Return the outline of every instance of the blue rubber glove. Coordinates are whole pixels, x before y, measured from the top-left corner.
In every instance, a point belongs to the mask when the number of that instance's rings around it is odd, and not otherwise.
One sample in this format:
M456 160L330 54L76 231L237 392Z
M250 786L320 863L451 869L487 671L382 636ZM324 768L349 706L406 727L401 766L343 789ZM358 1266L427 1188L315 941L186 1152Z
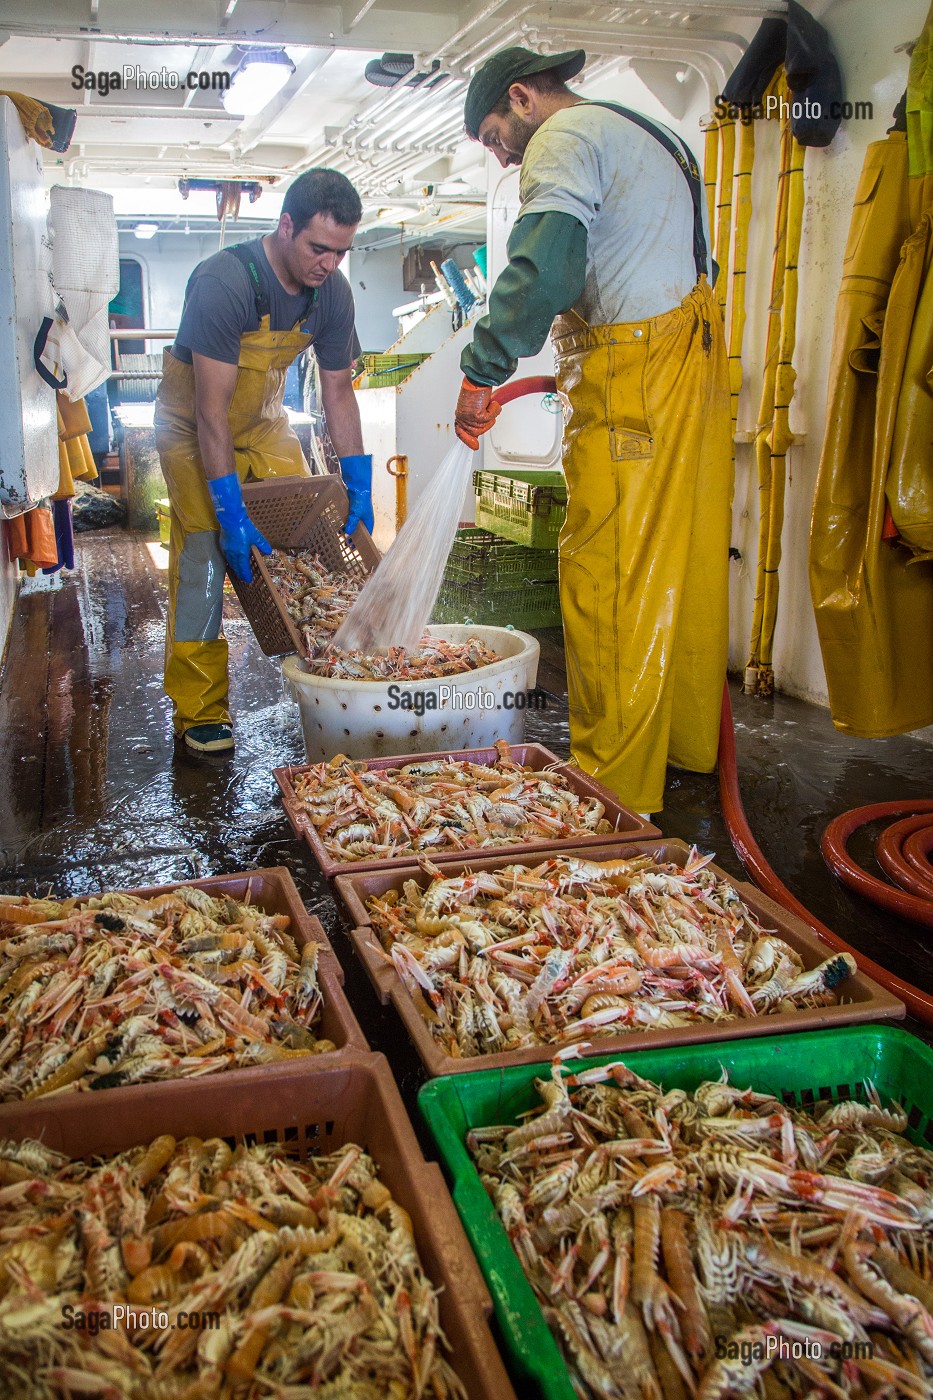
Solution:
M253 579L250 557L250 548L253 544L265 555L271 554L273 548L251 522L245 510L239 477L235 472L207 482L220 529L220 548L232 572L242 581L251 583Z
M344 532L351 537L359 523L363 523L371 534L374 526L374 515L372 497L372 455L353 455L339 458L340 471L349 496L349 513Z

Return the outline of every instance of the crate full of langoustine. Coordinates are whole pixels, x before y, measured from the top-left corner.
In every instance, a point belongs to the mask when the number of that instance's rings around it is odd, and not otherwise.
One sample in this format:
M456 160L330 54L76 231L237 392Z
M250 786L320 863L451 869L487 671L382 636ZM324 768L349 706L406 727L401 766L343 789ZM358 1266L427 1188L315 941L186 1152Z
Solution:
M274 769L286 812L297 837L305 839L326 876L415 864L424 857L441 864L463 860L469 854L508 849L518 858L569 843L577 846L660 836L658 828L621 804L617 796L585 772L538 744L509 744L501 740L493 747L352 761L340 755L328 763Z
M107 892L59 901L11 897L0 900L0 1121L14 1101L107 1092L135 1103L144 1086L157 1091L168 1081L223 1074L244 1083L271 1063L298 1069L369 1047L342 990L342 971L320 923L306 912L288 870L280 867L147 889Z
M250 518L274 549L268 558L254 548L251 553L253 580L250 584L230 575L236 593L263 651L272 657L296 652L307 658L323 648L381 556L364 525L358 525L351 540L343 533L348 511L347 492L339 475L276 478L243 485L243 499Z
M380 998L394 1004L431 1076L546 1060L559 1051L610 1050L738 1038L904 1016L904 1004L858 970L852 955L834 953L807 925L750 886L734 886L726 873L678 840L543 852L532 861L505 855L438 866L337 877L337 889L356 927L350 936Z
M489 1328L491 1301L437 1166L424 1161L384 1056L351 1051L343 1060L296 1076L277 1063L250 1084L178 1082L143 1106L114 1107L99 1095L83 1107L74 1097L24 1104L1 1125L0 1168L7 1247L0 1349L0 1375L20 1378L26 1396L38 1374L55 1395L352 1395L364 1400L421 1395L463 1400L515 1400Z
M608 1396L893 1395L919 1400L933 1393L933 1309L927 1265L933 1155L933 1050L893 1026L864 1027L607 1056L560 1065L546 1078L532 1065L433 1080L421 1090L419 1104L439 1149L458 1209L489 1285L514 1382L530 1400L594 1400Z

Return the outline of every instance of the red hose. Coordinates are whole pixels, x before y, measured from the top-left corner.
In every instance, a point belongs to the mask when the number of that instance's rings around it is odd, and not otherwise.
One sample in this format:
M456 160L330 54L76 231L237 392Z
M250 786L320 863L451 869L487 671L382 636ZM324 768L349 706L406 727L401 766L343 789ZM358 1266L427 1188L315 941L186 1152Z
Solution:
M504 405L519 397L530 394L552 394L556 392L556 382L553 377L541 376L533 376L507 382L499 387L492 394L492 400Z
M727 681L723 693L718 762L721 801L727 827L738 857L755 883L767 894L806 922L828 946L835 950L852 954L861 970L903 1001L912 1015L928 1026L933 1026L933 997L899 978L854 948L816 918L783 884L765 858L750 829L739 790L731 702ZM905 804L892 803L858 810L879 812L879 808L890 807L903 812ZM933 810L933 801L925 804L915 803L913 809ZM840 818L827 829L826 837L832 829L848 818Z
M933 823L929 817L896 825L901 831L890 828L883 846L886 867L897 873L894 878L909 880L908 892L895 888L865 871L852 859L846 848L847 839L859 827L882 818L933 812L933 800L920 800L912 802L885 802L856 808L834 819L822 834L821 849L827 863L843 882L871 901L892 913L933 927L933 888L922 894L913 892L915 885L921 885L922 873L911 869L907 851L913 854L913 846L905 846L902 856L898 838L906 825L909 829L908 837L927 834L919 843L921 850L928 841L933 845Z

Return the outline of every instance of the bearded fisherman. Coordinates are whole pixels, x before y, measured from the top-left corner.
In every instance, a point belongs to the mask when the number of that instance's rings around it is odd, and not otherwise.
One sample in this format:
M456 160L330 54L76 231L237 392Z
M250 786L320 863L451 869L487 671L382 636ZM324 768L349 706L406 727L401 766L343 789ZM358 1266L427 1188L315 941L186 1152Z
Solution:
M520 210L508 243L508 260L461 361L464 377L456 410L456 434L474 450L499 413L491 392L515 372L517 359L537 354L551 332L565 420L563 463L568 489L567 517L559 539L560 592L566 652L572 753L577 762L642 814L661 810L667 762L701 773L714 770L728 639L728 554L733 480L729 380L721 317L712 296L703 186L690 150L663 125L611 102L585 101L566 86L586 63L583 50L544 56L516 46L493 55L471 79L465 106L465 129L505 166L520 165Z
M171 506L165 688L173 702L175 730L188 749L203 755L232 750L234 741L228 705L227 644L221 630L224 571L251 582L250 547L269 555L271 547L246 515L240 483L247 480L310 474L282 404L287 367L311 345L319 364L322 406L349 499L348 536L362 523L372 530L372 457L364 454L359 411L352 385L352 367L360 352L350 285L337 268L350 248L361 217L360 199L345 175L317 167L300 176L286 191L277 228L262 239L228 248L199 263L189 279L182 318L172 349L164 353L164 368L155 408L156 441Z

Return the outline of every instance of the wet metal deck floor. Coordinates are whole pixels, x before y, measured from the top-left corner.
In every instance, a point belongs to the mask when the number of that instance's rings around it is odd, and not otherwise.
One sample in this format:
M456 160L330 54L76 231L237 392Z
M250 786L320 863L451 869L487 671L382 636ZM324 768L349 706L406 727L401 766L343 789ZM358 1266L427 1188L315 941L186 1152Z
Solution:
M408 1099L421 1076L403 1028L392 1011L380 1008L342 933L341 914L305 845L295 840L279 803L272 767L305 761L298 710L284 695L277 663L264 658L232 594L225 608L237 748L229 758L195 759L175 744L161 680L166 600L166 553L157 543L120 530L78 536L75 572L26 583L17 605L0 685L0 893L70 893L181 880L277 864L288 865L309 909L320 918L346 969L348 992L373 1048L389 1052ZM733 689L741 788L753 831L776 872L805 905L854 945L925 991L933 991L933 937L851 896L828 872L819 853L819 835L833 815L868 802L932 795L933 747L907 738L859 742L836 733L825 710L780 696L769 702L745 697ZM738 877L743 876L722 821L716 778L671 771L661 825L666 835L694 841ZM569 740L560 631L543 633L540 683L554 695L547 713L529 713L525 735L567 756ZM864 833L852 849L863 860L871 848Z

